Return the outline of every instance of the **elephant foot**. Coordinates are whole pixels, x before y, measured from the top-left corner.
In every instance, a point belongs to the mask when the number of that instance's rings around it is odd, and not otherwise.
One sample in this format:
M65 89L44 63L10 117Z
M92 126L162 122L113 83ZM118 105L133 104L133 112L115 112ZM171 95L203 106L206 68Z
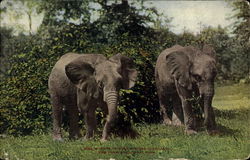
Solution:
M171 125L172 125L172 121L169 119L164 119L163 124L164 125L168 125L166 126Z
M179 115L178 117L176 113L173 113L172 118L172 125L177 126L183 126L184 125L183 120L182 122Z
M99 141L102 143L104 143L108 141L106 138L103 138Z
M64 141L62 137L60 136L53 136L53 141L62 142Z
M84 140L88 140L93 139L93 137L95 136L86 134L84 137Z
M69 138L71 140L75 140L80 138L82 136L78 135L73 135L75 136L70 135Z
M171 124L178 127L183 126L185 125L181 122L182 121L177 122L176 123L175 121Z
M208 134L212 136L216 135L220 135L220 132L218 130L214 129L212 130L207 130Z
M197 131L196 131L192 129L186 129L185 132L187 135L193 135L197 134Z
M172 121L172 125L177 126L183 126L184 124L178 119L173 119Z
M89 138L82 137L80 140L84 142L87 141L89 141L91 139Z

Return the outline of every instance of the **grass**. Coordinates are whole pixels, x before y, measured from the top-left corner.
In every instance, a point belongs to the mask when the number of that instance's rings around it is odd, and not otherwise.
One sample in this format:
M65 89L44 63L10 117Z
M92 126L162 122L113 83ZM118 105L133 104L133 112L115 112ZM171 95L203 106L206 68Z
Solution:
M216 159L221 160L246 159L250 153L250 118L250 85L235 85L233 86L216 87L216 95L214 99L213 105L216 109L216 120L220 131L220 135L210 136L204 131L199 132L197 135L189 136L185 135L182 127L167 127L160 124L148 125L135 125L134 127L140 134L139 138L135 139L122 139L118 137L115 137L110 141L103 143L99 141L101 135L97 135L93 140L87 141L75 140L77 141L70 141L66 139L65 142L53 142L50 135L45 135L18 137L12 137L0 138L0 158L12 160L17 159L34 160L95 160L99 159L106 160L162 160L174 158L183 158L195 160L207 160Z

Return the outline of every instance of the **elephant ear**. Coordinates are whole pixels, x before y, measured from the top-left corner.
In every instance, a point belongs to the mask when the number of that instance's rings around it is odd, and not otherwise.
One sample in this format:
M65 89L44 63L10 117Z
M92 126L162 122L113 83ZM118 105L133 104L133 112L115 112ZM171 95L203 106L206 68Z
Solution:
M204 44L203 48L202 49L202 53L203 53L210 56L211 57L215 59L216 59L216 54L215 49L211 46L207 44Z
M192 83L190 79L191 79L190 74L189 75L191 64L189 58L185 53L180 51L176 51L171 53L166 56L166 62L167 66L170 71L171 74L178 83L180 85L183 87L190 89L192 88Z
M137 71L135 68L135 63L134 65L133 59L126 56L122 55L120 53L111 57L109 60L114 62L118 64L120 69L120 71L119 71L122 77L122 84L124 89L128 89L133 87L135 84L137 77L138 72Z
M72 61L72 62L65 66L65 72L67 76L72 83L76 85L76 87L86 93L87 93L88 96L92 96L96 97L98 93L98 89L96 81L94 77L94 75L95 69L88 63L84 62L80 59L79 59Z

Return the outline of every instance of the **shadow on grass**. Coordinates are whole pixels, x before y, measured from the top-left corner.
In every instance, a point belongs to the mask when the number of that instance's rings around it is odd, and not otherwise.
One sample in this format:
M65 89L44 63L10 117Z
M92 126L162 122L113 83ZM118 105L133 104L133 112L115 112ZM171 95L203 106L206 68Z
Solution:
M230 121L246 121L250 116L250 109L246 108L237 109L225 110L219 110L215 108L214 107L215 116L218 118L225 119L223 120ZM237 135L241 134L241 130L239 129L233 129L229 127L231 126L227 126L220 124L217 121L217 129L218 133L214 133L214 135L225 136L233 136L233 137ZM196 126L198 131L204 131L206 130L204 124L204 117L200 118L197 118L196 121Z
M112 127L111 129L114 136L118 137L123 138L135 139L139 137L140 135L133 127L130 121L126 121L122 118L120 116Z
M245 118L248 115L250 115L250 109L246 108L238 109L222 110L219 110L214 108L214 110L216 117L219 117L225 119L229 119L231 120L236 118L239 119Z
M130 127L125 127L127 128L122 128L121 130L121 128L117 130L113 131L113 133L114 135L124 139L124 138L135 139L139 137L140 135L134 128Z
M226 126L220 125L222 124L217 124L217 130L219 131L219 135L222 136L234 136L239 133L240 133L240 130L238 129L232 129Z
M209 134L211 135L226 136L234 136L238 134L239 132L240 134L240 130L238 129L232 129L226 126L222 125L218 123L217 124L217 128L216 132L212 133ZM200 132L206 131L206 128L203 123L201 125L200 123L198 127L197 125L197 131Z
M234 121L232 120L238 121L243 120L247 120L247 118L250 114L250 109L246 108L241 108L243 109L236 109L226 110L222 110L214 109L216 117L222 118L224 119ZM217 128L221 136L234 136L238 134L240 134L241 130L239 129L233 129L223 125L219 124L217 124Z
M227 136L232 136L237 134L240 130L236 129L232 129L226 126L222 125L218 123L217 124L217 131L215 133L211 133L211 135ZM196 125L198 133L199 132L206 131L206 127L204 125L204 120L200 121L199 121L197 125Z

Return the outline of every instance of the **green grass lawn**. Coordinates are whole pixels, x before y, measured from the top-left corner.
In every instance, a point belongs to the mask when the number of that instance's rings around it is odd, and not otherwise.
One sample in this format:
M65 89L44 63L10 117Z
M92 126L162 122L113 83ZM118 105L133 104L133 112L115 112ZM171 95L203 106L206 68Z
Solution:
M197 135L189 136L185 135L183 127L168 127L160 124L150 125L136 125L134 128L139 132L140 136L136 139L128 139L112 138L112 140L104 143L99 142L100 135L97 135L93 140L87 141L75 140L77 141L70 141L66 139L65 142L53 142L50 135L28 136L15 138L13 137L0 138L0 158L12 160L17 159L34 160L75 160L79 159L84 160L94 160L98 159L107 160L113 159L118 160L164 160L174 158L183 158L195 160L201 160L205 159L210 160L215 159L224 160L243 159L249 156L250 152L250 85L236 85L232 86L217 87L213 105L216 109L216 120L220 131L220 135L210 136L204 131L199 132Z

